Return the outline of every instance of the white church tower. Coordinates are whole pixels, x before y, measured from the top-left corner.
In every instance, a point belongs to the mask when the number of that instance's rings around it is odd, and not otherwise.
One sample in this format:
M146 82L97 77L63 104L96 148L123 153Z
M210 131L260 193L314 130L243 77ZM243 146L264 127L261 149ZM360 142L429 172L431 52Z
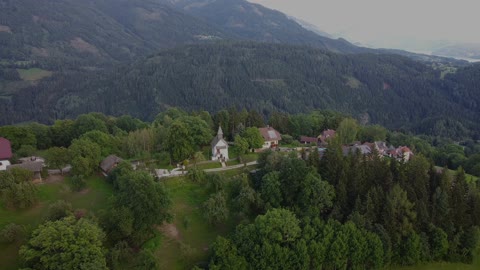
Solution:
M223 132L221 128L221 126L220 125L216 136L212 141L211 145L212 149L212 160L224 161L228 161L229 158L228 153L228 146L227 142L223 139Z

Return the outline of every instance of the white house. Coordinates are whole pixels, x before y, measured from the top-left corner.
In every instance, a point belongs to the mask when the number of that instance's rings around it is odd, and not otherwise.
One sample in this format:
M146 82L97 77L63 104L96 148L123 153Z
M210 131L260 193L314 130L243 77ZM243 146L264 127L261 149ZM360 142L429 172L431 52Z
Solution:
M8 166L12 165L11 164L8 160L0 160L0 171L6 171Z
M212 149L212 160L226 161L229 159L228 150L228 144L223 138L223 132L221 128L222 127L219 127L218 132L216 136L212 141L211 145Z
M259 128L260 133L264 139L264 143L262 147L262 149L276 148L279 144L279 142L282 138L279 132L273 128L269 126L265 127L267 128Z

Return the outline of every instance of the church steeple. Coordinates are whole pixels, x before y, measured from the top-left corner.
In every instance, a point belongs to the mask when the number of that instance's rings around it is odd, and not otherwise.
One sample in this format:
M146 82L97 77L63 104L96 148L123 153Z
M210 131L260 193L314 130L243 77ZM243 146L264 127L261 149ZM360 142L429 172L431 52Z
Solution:
M219 139L223 139L223 132L221 127L220 125L217 133L217 138Z

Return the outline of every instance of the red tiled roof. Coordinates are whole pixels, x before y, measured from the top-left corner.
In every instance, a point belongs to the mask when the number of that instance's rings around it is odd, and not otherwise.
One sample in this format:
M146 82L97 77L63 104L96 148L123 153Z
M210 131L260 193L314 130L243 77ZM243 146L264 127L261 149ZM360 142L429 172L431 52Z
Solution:
M10 141L2 137L0 137L0 160L7 160L11 158L12 156L11 145Z
M325 143L327 139L329 139L335 137L336 131L334 130L328 129L330 130L327 130L323 131L321 135L318 137L321 141Z
M314 137L301 136L300 141L300 142L311 143L317 143L319 139Z
M259 128L259 130L261 134L265 141L277 141L281 140L281 135L278 131L271 127L268 127L264 128Z

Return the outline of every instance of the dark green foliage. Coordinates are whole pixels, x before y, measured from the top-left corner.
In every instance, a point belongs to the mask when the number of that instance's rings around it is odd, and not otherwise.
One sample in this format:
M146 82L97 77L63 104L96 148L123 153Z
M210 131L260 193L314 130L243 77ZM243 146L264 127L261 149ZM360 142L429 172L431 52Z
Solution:
M83 139L77 139L72 142L69 148L69 152L72 168L72 175L82 175L87 177L92 175L96 170L100 162L101 158L101 150L99 145L89 140Z
M194 142L189 130L184 123L179 121L175 121L169 128L168 131L167 140L166 144L171 156L171 159L178 162L188 159L194 152L193 146Z
M107 211L105 211L101 217L101 224L105 231L107 235L108 240L114 243L118 241L129 239L133 232L133 227L134 217L132 212L128 208L124 207L112 207Z
M258 216L252 224L238 227L231 241L220 237L214 245L214 254L209 265L215 269L226 269L230 264L235 265L236 269L312 269L324 268L329 269L348 268L352 269L373 268L381 268L383 264L383 253L382 242L378 236L365 230L357 228L352 222L342 225L332 220L325 224L316 218L311 222L301 223L292 212L284 209L273 209L262 215Z
M47 150L45 158L47 163L50 168L53 168L60 169L63 174L63 169L68 163L70 159L69 153L67 148L61 147L52 147Z
M30 171L18 168L15 168L8 171L0 171L0 194L2 199L7 207L18 208L22 209L30 207L37 201L37 189L32 180L33 175Z
M229 269L236 270L240 270L247 269L247 263L245 259L239 255L236 246L231 243L231 241L222 237L218 237L215 242L213 246L213 255L210 261L209 268L212 269L219 270L223 269L225 270Z
M134 219L133 228L136 233L142 233L149 232L154 224L160 224L166 221L170 220L171 216L169 210L171 203L170 199L163 185L154 181L152 176L145 172L136 171L121 175L118 179L118 191L116 199L116 207L124 207L132 213Z
M72 191L77 192L82 191L86 186L86 182L83 175L74 175L69 178L69 184Z
M264 139L257 128L253 127L250 127L245 130L245 132L241 135L248 144L249 149L257 149L262 147L264 143Z
M478 127L474 124L479 115L472 106L464 107L462 95L452 99L455 87L463 88L463 78L452 82L453 78L440 81L438 72L423 64L399 56L366 54L350 55L339 55L309 48L280 45L243 43L239 44L222 42L208 45L194 45L164 52L133 64L102 72L81 71L71 76L59 74L56 79L42 82L36 86L22 91L22 95L14 95L11 102L2 100L2 116L15 111L15 118L0 118L0 123L10 123L34 119L45 122L58 118L72 117L92 111L99 111L114 115L122 115L126 112L143 120L151 120L163 109L176 106L191 110L207 110L214 113L224 107L234 106L241 108L255 109L264 116L274 111L286 111L292 113L306 112L316 109L333 109L369 120L361 123L374 123L397 129L401 128L429 134L438 134L451 137L469 137L478 133ZM216 124L221 124L227 137L232 138L240 123L244 126L260 124L256 117L245 118L244 123L231 120L227 110L224 115L213 117ZM358 89L351 89L344 76L355 77L363 83ZM287 127L279 115L271 124L279 127L280 131ZM472 88L465 88L465 96L474 96ZM300 130L302 134L286 133L295 136L308 134L308 130ZM295 121L295 125L304 126L301 121Z
M28 129L24 127L16 126L0 126L0 137L3 137L7 139L11 142L12 151L14 152L20 149L22 146L27 145L32 146L36 146L37 142L36 139L35 134Z
M141 251L136 260L135 266L132 268L135 269L141 270L146 269L160 269L160 265L157 258L154 253L153 253L149 250L145 249Z
M204 214L209 223L216 225L221 224L226 221L229 215L229 210L227 206L227 200L225 192L220 191L210 196L210 198L205 202L203 206L204 210Z
M0 242L7 243L12 243L20 240L25 232L25 228L23 226L12 223L11 223L2 228L0 231Z
M15 152L16 156L20 158L25 157L29 157L34 155L37 150L35 147L36 146L28 145L23 145Z
M34 231L28 243L21 247L19 252L25 267L30 267L34 269L76 269L80 266L90 269L107 269L104 250L102 246L102 242L104 238L104 234L100 228L90 220L84 219L77 220L72 216L60 220L46 223L41 225Z
M66 201L60 200L49 206L48 211L45 218L48 221L53 221L60 220L68 216L72 215L73 211L72 205Z

